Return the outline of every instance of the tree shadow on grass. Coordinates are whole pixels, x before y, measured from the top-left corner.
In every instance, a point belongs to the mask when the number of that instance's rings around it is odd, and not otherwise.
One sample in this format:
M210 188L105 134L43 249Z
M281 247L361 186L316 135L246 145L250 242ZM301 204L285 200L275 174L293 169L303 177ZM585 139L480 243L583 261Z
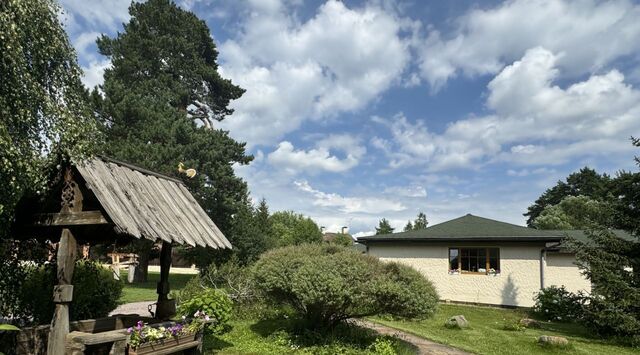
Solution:
M207 350L213 350L218 351L222 350L226 348L229 348L234 346L234 344L221 339L215 336L207 336L204 341L203 348Z
M311 329L305 326L305 322L295 319L269 319L265 320L261 320L251 325L250 329L254 332L265 338L273 338L279 340L283 338L301 347L324 346L341 346L365 349L375 342L379 334L371 329L365 328L352 323L342 323L331 329Z

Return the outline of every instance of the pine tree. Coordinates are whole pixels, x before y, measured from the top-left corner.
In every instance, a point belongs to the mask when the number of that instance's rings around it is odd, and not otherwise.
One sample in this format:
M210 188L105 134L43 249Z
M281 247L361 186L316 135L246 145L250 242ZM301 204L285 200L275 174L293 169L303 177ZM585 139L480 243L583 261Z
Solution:
M376 235L387 234L392 234L394 230L391 226L389 222L389 221L384 218L379 221L379 225L375 228L376 230Z
M206 24L192 13L181 9L169 0L151 0L144 3L132 3L129 9L131 19L114 38L103 36L97 40L99 52L111 60L112 66L105 71L102 88L104 99L94 91L93 95L96 111L103 124L107 142L104 150L107 155L167 174L181 177L207 213L234 245L236 241L234 233L239 231L239 227L234 225L233 215L246 216L251 214L246 182L234 175L233 164L248 164L253 158L245 154L245 144L234 141L225 131L215 129L215 123L232 113L229 102L240 97L244 91L219 75L216 48ZM181 163L198 171L192 180L178 174L177 166ZM146 254L148 245L139 245L138 253ZM211 252L200 250L194 257L205 255ZM141 254L141 271L146 269L142 262L146 258Z
M593 286L591 294L585 298L583 319L586 325L602 336L614 336L640 347L640 244L638 212L637 202L640 197L640 173L624 173L624 179L616 178L616 203L618 220L626 224L622 226L633 234L633 240L627 240L617 237L611 230L604 227L595 227L588 231L590 242L586 243L571 239L568 244L576 254L577 263ZM640 142L633 139L634 146L640 146ZM640 165L637 156L635 161Z
M405 232L410 231L414 229L412 222L409 220L405 226L403 230Z
M428 222L426 216L423 212L419 212L413 224L413 230L417 230L426 229L428 224Z

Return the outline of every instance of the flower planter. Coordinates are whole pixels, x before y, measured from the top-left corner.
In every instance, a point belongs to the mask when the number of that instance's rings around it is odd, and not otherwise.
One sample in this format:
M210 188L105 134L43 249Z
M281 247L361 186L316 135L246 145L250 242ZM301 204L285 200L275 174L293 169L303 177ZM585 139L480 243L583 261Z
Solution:
M157 354L158 353L168 354L173 352L182 351L182 350L197 346L198 340L196 340L196 334L184 334L182 335L174 336L153 342L140 344L136 349L129 347L128 352L129 355Z

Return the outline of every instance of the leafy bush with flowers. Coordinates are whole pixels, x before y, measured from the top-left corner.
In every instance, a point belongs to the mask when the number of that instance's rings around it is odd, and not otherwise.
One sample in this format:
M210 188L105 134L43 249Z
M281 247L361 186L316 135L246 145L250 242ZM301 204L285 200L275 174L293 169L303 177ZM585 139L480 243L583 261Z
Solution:
M533 308L534 315L545 320L566 322L579 320L582 315L582 308L583 298L580 294L575 294L566 290L564 286L559 287L555 286L551 286L541 290L535 297L535 304Z
M194 295L190 298L180 303L178 307L178 314L186 318L194 317L191 324L201 322L206 333L211 334L220 334L224 332L228 329L228 322L232 313L232 302L228 295L222 290L210 288L205 288L198 294Z
M168 327L161 326L159 327L155 327L145 324L142 320L138 321L135 327L128 328L127 331L130 335L130 339L129 343L132 348L138 348L141 344L157 342L187 334L195 334L203 330L207 324L212 320L204 311L199 310L194 313L192 318L182 317L182 321L174 324Z

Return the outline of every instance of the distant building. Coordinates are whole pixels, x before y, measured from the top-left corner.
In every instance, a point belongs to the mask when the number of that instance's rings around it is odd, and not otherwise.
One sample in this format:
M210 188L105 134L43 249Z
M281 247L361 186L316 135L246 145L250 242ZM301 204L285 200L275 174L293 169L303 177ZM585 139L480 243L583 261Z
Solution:
M435 225L425 229L384 235L376 235L358 238L357 242L366 245L366 252L385 261L394 261L409 265L421 272L434 284L442 300L460 302L509 306L530 307L534 305L534 296L544 287L564 285L568 291L575 292L582 291L591 292L591 284L581 273L575 262L575 255L562 245L567 234L579 240L588 240L584 231L576 230L561 231L539 230L475 216L468 215ZM629 239L630 235L622 231L614 231L620 238Z

